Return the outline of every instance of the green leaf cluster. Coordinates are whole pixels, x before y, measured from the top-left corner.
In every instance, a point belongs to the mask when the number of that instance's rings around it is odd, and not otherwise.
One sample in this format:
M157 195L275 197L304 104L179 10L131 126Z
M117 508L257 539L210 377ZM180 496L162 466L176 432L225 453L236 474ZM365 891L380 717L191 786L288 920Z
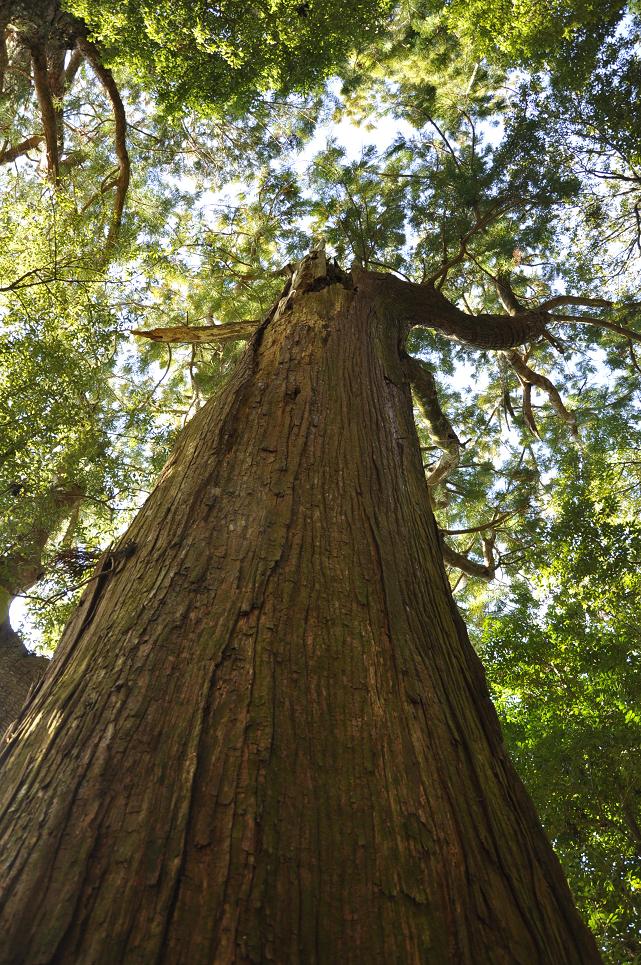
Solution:
M390 4L384 0L356 0L345 5L332 0L227 0L214 4L199 0L191 3L161 0L68 0L68 9L86 22L94 38L106 52L111 63L125 67L149 90L153 90L170 113L181 114L189 107L210 114L224 106L246 110L258 92L285 92L308 89L341 61L348 53L375 36L385 20Z

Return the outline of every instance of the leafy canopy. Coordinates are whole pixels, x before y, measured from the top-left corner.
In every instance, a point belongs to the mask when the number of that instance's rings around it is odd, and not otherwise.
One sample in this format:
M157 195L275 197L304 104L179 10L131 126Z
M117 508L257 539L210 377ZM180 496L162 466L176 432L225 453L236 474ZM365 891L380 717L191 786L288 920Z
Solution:
M331 0L227 0L214 4L201 0L182 2L165 0L68 0L67 8L85 21L94 40L103 48L110 62L126 67L149 90L153 90L170 112L182 113L187 107L210 113L216 106L227 105L239 110L247 107L258 92L285 92L308 89L339 63L345 55L376 36L390 8L389 0L355 0L346 4Z

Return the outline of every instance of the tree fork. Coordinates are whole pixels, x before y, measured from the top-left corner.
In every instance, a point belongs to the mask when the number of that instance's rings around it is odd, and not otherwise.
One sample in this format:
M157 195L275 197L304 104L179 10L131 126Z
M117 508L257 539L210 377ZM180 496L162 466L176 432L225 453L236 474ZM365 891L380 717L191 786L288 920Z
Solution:
M355 278L324 268L324 255L316 252L295 274L287 293L256 333L229 384L188 424L153 493L126 535L134 550L89 593L68 626L52 664L3 753L0 798L0 855L3 889L0 960L4 965L259 962L590 965L601 960L574 908L569 890L524 789L507 759L481 668L447 585L412 415L411 393L400 360L401 328L385 304Z

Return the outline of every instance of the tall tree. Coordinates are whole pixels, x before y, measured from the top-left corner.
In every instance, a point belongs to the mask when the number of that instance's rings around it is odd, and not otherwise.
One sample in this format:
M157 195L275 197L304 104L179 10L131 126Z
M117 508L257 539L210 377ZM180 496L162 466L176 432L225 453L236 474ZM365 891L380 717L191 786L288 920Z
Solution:
M3 961L243 961L279 957L303 961L386 960L598 962L596 946L574 911L569 891L520 782L506 757L482 672L450 597L414 429L409 383L415 379L401 349L408 326L423 322L478 348L510 349L541 331L541 315L467 317L435 290L359 269L345 275L319 251L302 261L278 303L261 325L231 383L190 422L155 491L120 544L105 557L58 649L55 666L21 718L3 755Z
M189 960L332 960L597 961L597 952L572 909L567 889L500 745L482 676L452 604L440 557L473 577L491 579L518 549L519 526L532 535L542 472L534 447L554 466L551 444L576 435L579 416L563 400L591 363L558 364L559 326L570 325L575 349L611 349L615 338L637 339L630 308L616 308L617 292L594 289L594 260L556 229L565 205L586 226L566 145L533 129L526 111L515 111L498 150L489 149L482 127L498 99L485 70L458 57L441 85L402 69L393 43L389 86L384 59L379 93L418 128L380 157L371 150L350 164L333 145L312 165L308 214L338 252L359 261L347 275L318 251L302 263L267 316L245 292L257 276L261 297L274 285L275 249L286 235L278 222L306 207L290 169L270 163L242 215L232 210L200 239L200 278L217 277L224 262L233 269L212 300L189 298L208 325L155 328L153 340L205 344L254 335L240 368L221 396L192 420L156 491L127 536L104 555L47 678L13 732L6 754L7 915L13 930L6 961L91 960ZM458 415L485 444L456 431L440 401L458 394L436 385L427 357L444 379L458 360L475 365L475 380ZM498 457L497 410L512 426L508 458ZM422 425L419 449L412 420L410 386ZM36 922L26 920L35 894L45 896ZM30 848L42 817L48 844ZM540 396L549 398L555 420L540 416ZM438 454L424 478L420 451ZM432 79L443 48L434 44L429 65ZM301 235L294 230L282 248L295 252ZM445 539L436 530L430 508L438 508ZM483 561L470 557L474 541L483 548ZM522 415L514 414L513 393L521 395ZM232 250L227 237L237 233L243 241ZM493 506L482 516L483 489Z

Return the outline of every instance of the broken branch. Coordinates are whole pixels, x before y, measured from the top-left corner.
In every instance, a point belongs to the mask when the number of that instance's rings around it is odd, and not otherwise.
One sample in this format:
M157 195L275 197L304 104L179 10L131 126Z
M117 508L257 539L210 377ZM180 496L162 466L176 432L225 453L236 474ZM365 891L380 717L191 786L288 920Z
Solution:
M131 330L132 334L158 342L190 344L207 343L219 343L242 339L248 339L253 335L260 323L256 320L248 320L235 323L231 322L218 325L198 326L178 326L164 327L147 330Z

